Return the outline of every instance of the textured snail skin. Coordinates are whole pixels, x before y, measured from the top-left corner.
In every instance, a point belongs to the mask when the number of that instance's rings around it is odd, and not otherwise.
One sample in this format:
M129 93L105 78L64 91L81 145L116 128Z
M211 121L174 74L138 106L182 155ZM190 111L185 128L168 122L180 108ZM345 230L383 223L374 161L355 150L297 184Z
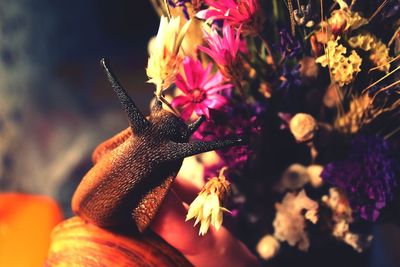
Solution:
M52 240L47 258L44 265L49 267L64 266L107 267L110 266L145 266L149 267L170 266L192 266L183 255L160 238L153 233L149 232L141 235L115 233L85 222L79 217L74 217L59 224L52 232Z
M115 77L104 59L100 61L112 86L128 116L130 127L100 145L93 154L94 165L84 177L74 194L72 201L72 208L75 213L85 220L102 227L126 226L132 221L140 233L146 229L152 220L166 195L185 157L217 149L240 144L240 139L209 142L188 142L191 135L200 125L204 118L199 119L189 126L174 114L163 109L161 102L157 101L151 111L150 115L147 119L143 116Z

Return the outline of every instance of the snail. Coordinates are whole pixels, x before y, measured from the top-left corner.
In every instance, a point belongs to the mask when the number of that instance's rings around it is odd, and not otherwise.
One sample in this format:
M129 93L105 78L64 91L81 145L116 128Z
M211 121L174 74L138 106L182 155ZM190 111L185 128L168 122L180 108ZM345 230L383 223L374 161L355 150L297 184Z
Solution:
M162 108L162 102L157 100L152 107L150 115L146 118L141 113L113 73L106 60L102 59L101 64L113 89L117 95L128 117L130 126L115 136L99 145L95 150L92 157L94 165L83 178L74 194L72 201L72 210L84 220L101 227L109 228L127 225L132 222L140 233L144 232L155 216L181 166L183 158L213 150L223 148L243 143L242 139L229 139L210 142L197 141L189 143L189 138L198 128L204 120L202 116L190 125L186 125L183 120L174 114Z

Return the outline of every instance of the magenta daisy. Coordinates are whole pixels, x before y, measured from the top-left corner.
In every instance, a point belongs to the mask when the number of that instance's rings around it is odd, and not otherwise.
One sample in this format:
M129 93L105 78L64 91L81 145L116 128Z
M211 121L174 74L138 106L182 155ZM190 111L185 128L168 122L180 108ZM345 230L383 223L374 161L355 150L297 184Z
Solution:
M223 20L227 23L236 28L243 24L244 33L257 33L262 23L261 14L261 10L260 5L258 0L205 0L205 2L209 7L208 9L200 11L195 15L199 18L209 20Z
M227 103L227 99L220 94L221 91L232 87L232 84L226 84L223 75L218 70L215 74L211 74L212 66L211 62L205 69L201 62L186 56L183 63L185 78L182 75L178 74L176 78L175 84L184 94L174 98L171 104L174 108L178 108L181 112L181 117L185 120L189 119L194 111L199 116L204 115L208 118L210 118L209 109L220 109Z
M222 36L220 36L215 28L212 29L210 33L204 32L206 41L209 47L199 46L199 50L207 54L216 62L219 69L226 78L230 80L234 78L240 77L240 61L238 56L238 52L240 47L240 33L241 27L237 30L235 35L235 31L229 24L224 24L222 31Z

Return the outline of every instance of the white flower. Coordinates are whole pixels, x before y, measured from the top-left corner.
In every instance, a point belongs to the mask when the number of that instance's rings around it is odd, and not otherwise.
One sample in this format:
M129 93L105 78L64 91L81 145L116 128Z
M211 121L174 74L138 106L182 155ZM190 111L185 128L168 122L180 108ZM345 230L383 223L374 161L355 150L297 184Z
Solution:
M309 182L310 178L306 168L305 166L296 163L291 165L286 169L282 175L281 181L280 182L277 186L277 190L280 192L284 192L286 190L296 190L302 188L305 184Z
M323 182L322 178L320 176L323 170L323 166L314 164L307 167L307 173L309 174L310 180L311 185L315 188L322 186Z
M199 235L205 235L209 229L210 223L218 231L222 225L223 219L223 211L228 211L221 206L222 203L229 189L229 182L225 178L223 174L226 168L224 168L220 171L219 177L215 177L209 180L205 185L195 200L191 203L186 217L186 221L196 217L195 226L200 222L200 226Z
M304 251L308 250L309 244L309 240L308 235L305 231L306 224L305 222L305 218L302 214L303 210L307 211L307 216L305 217L315 224L318 219L316 216L318 207L318 203L307 197L304 190L302 190L297 195L293 193L287 193L281 203L277 203L276 206L277 211L275 219L273 223L274 229L274 236L281 241L287 241L289 245L293 246L297 245L299 249Z
M161 19L159 29L156 38L149 46L149 50L150 56L148 61L148 65L146 70L147 74L150 79L148 82L153 83L157 86L156 96L161 96L162 91L170 86L173 82L178 71L179 66L183 58L179 53L183 39L190 25L191 19L181 27L180 22L180 17L172 17L169 21L167 17L162 16Z

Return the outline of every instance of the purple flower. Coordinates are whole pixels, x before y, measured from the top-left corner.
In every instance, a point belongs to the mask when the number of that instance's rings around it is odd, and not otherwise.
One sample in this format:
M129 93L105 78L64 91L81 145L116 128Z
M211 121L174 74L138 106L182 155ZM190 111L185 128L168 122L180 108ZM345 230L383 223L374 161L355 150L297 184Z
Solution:
M278 45L278 47L282 55L282 58L286 58L286 57L291 59L294 58L300 58L302 55L302 48L300 43L297 39L293 38L289 32L284 29L280 31L280 45Z
M388 142L378 137L356 136L352 141L350 149L345 159L327 164L322 172L321 177L328 183L343 189L347 192L350 203L352 208L356 214L364 219L371 221L376 221L380 213L380 210L386 206L388 202L392 201L394 197L397 184L396 178L399 173L399 163L394 157Z
M280 79L282 81L279 87L279 89L283 90L284 89L288 89L293 87L297 87L301 86L302 81L301 83L300 71L301 65L299 64L294 65L296 66L291 67L287 65L284 66L282 72Z
M261 124L259 119L264 111L264 108L260 105L256 105L250 106L244 106L236 105L227 113L219 113L210 120L203 123L194 135L194 139L204 140L206 141L220 139L226 137L235 137L240 136L244 138L251 139L259 134L261 130ZM219 150L217 152L222 158L224 165L228 166L228 168L236 169L240 169L244 167L249 157L252 153L252 149L248 146L237 146L229 149Z

